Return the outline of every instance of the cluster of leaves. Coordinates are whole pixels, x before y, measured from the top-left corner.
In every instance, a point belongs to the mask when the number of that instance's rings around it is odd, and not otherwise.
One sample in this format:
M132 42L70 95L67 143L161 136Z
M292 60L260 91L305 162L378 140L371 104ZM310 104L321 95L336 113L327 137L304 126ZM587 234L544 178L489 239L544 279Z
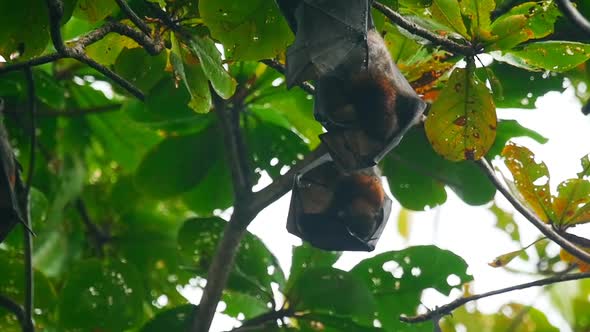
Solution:
M37 123L37 163L29 166L27 154L30 144L27 128L26 83L20 71L0 75L0 90L8 131L16 155L25 170L35 168L31 194L32 220L35 233L35 325L41 330L155 331L181 329L196 311L178 291L187 285L198 286L205 275L225 223L214 214L233 204L233 191L217 116L210 112L216 95L228 100L228 106L237 111L255 179L266 173L274 180L317 145L322 129L312 116L312 97L300 89L287 90L282 76L256 60L281 57L293 37L273 1L197 0L156 1L132 0L127 3L168 46L159 55L151 56L131 38L112 33L85 48L87 55L143 90L146 101L137 101L118 86L110 86L102 73L68 58L33 68L39 116ZM421 210L445 203L448 187L470 205L484 205L492 200L496 190L476 165L462 160L498 156L510 138L525 135L544 143L544 138L513 120L496 120L495 107L533 108L536 98L551 90L561 91L564 76L575 82L587 82L586 72L578 67L590 57L590 46L577 41L555 42L551 36L560 36L559 13L552 1L525 2L492 20L495 1L437 0L426 1L390 0L388 4L422 26L458 41L470 41L495 58L488 68L475 68L475 62L468 59L466 68L454 68L463 59L391 25L379 12L374 17L397 64L416 89L435 102L425 127L413 129L381 165L394 196L406 209ZM363 261L347 273L331 267L339 255L320 252L305 246L294 249L292 269L288 279L264 244L252 235L246 235L224 294L225 314L247 320L274 309L274 284L287 300L282 308L290 317L287 330L364 331L403 331L398 314L414 314L423 289L433 288L447 295L452 287L470 280L464 262L452 253L429 246L386 253ZM28 0L17 3L0 2L0 13L11 13L0 24L0 55L11 64L51 53L48 12L45 2ZM113 19L132 25L113 0L65 0L61 29L64 39L73 41ZM0 246L0 293L22 303L24 295L22 229L16 228ZM527 197L536 190L534 185L522 193L529 205L545 207L545 216L558 225L570 225L584 219L564 215L578 213L580 202L569 199L572 193L586 194L586 179L568 181L549 205ZM15 317L1 310L1 331L19 331ZM496 89L492 95L483 82L487 80ZM459 281L450 285L447 276L459 276ZM432 330L430 323L411 328ZM536 313L530 312L531 320L542 321ZM169 15L172 22L162 20L161 13ZM526 158L506 157L526 163Z

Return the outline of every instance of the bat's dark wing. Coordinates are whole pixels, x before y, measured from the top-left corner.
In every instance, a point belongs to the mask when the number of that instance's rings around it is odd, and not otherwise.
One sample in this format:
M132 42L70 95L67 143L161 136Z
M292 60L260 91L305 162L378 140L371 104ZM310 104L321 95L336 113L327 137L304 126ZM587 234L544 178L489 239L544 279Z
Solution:
M346 68L347 72L354 71L355 67L361 67L366 65L367 57L367 31L372 25L369 0L303 0L295 9L294 15L296 23L296 36L295 41L287 50L287 86L291 87L304 81L316 79L334 71L339 67Z
M294 33L297 31L297 24L295 16L295 10L303 0L275 0L282 14L285 18L289 26Z
M20 171L12 150L9 144L7 135L3 124L0 121L0 241L1 243L16 224L23 221L17 193L22 188L22 184L20 180Z

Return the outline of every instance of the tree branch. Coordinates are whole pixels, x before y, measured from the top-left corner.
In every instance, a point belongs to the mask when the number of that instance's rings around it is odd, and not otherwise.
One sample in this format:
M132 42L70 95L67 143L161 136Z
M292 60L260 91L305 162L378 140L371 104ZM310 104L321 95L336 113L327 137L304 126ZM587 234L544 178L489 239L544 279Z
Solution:
M476 162L482 169L495 186L515 208L519 212L544 235L556 243L571 254L582 261L590 264L590 254L581 249L559 233L554 230L550 225L544 223L516 198L510 191L495 175L494 171L489 163L486 159L482 158Z
M26 230L23 232L24 236L24 277L25 281L24 300L24 305L25 321L31 324L31 332L34 328L32 323L33 319L34 299L34 282L33 263L32 259L33 251L31 211L31 206L30 193L35 166L36 142L36 95L33 74L30 66L24 69L27 86L27 93L30 121L30 156L24 192L25 202L25 213L24 222Z
M588 35L590 35L590 23L573 5L570 0L557 0L558 7L571 22L586 33Z
M466 56L472 56L478 53L476 50L472 45L464 45L456 42L446 37L439 36L424 28L419 26L416 24L407 20L401 15L379 2L375 1L372 6L381 12L395 24L412 33L428 40L437 45L441 46L452 53L465 55Z
M252 183L251 182L249 162L240 128L239 115L233 108L229 108L226 101L224 100L211 88L211 93L216 114L223 133L226 153L231 171L235 198L235 205L243 201L248 199L251 194Z
M191 325L190 331L195 332L208 332L218 304L234 264L235 257L238 251L240 243L246 232L246 227L252 220L254 216L250 215L239 210L238 202L237 201L231 218L225 228L224 233L219 243L214 257L207 273L207 283L202 296L199 306L199 311Z
M283 65L278 61L274 59L265 59L260 61L262 63L272 68L278 72L284 75L285 75L286 70L284 65ZM315 94L315 87L308 82L301 82L303 83L299 84L300 88L306 92L310 94Z
M88 213L86 206L81 198L78 198L75 202L75 206L88 232L95 242L98 252L102 254L104 244L111 240L110 235L105 232L94 223L92 221Z
M253 197L248 207L251 214L256 214L291 190L294 178L297 173L306 166L328 152L322 144L304 157L304 159L300 161L295 165L286 173L261 190L253 194Z
M47 55L41 56L27 61L15 63L13 64L7 65L4 63L0 63L0 74L2 74L13 71L21 70L27 67L35 66L44 64L55 61L65 57L57 53L52 53Z
M438 308L421 315L413 316L409 317L401 315L400 320L407 323L416 323L423 322L450 314L452 313L452 311L469 302L487 297L509 292L516 290L520 290L532 287L542 286L562 282L587 278L590 278L590 273L577 273L573 274L565 274L538 280L532 282L520 284L480 294L466 297L460 298Z
M292 309L286 309L284 308L279 310L267 312L252 318L246 321L239 327L232 329L231 332L259 331L261 327L266 325L270 322L274 322L279 319L293 315Z
M151 30L147 25L129 6L125 0L115 0L118 5L121 9L129 18L145 35L150 36L151 32Z
M31 321L27 321L25 313L22 307L15 302L11 299L3 295L0 295L0 306L3 307L15 315L21 326L22 332L33 332L32 325Z

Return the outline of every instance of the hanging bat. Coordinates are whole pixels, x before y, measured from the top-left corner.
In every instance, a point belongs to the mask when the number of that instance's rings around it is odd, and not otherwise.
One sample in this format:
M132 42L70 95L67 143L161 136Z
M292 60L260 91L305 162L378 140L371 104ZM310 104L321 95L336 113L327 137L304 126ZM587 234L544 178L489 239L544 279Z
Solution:
M295 43L287 49L287 81L288 87L309 79L317 79L314 114L328 132L319 136L326 145L335 162L345 170L356 170L374 166L394 147L398 144L402 137L418 120L426 107L426 103L420 99L394 63L380 34L374 29L369 0L277 0L278 4L296 35Z
M302 171L301 175L297 176L294 185L288 227L289 231L317 247L328 250L373 250L377 240L388 218L391 202L384 192L378 170L374 168L369 168L349 174L342 172L331 160L327 154L323 159Z

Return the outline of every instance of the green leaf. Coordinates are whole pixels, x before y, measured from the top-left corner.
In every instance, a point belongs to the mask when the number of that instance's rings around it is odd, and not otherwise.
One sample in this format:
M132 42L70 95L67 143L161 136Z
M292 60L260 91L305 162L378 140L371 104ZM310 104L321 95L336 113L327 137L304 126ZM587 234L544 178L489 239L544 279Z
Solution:
M210 30L213 37L222 43L235 60L258 60L268 58L273 58L284 51L287 46L292 40L292 35L287 24L281 15L274 1L260 0L243 1L237 2L230 0L200 0L199 5L199 11L205 23Z
M139 331L140 332L183 331L187 331L190 329L192 322L198 311L198 307L191 304L187 304L166 310L157 314L154 318L147 322Z
M492 158L500 155L504 147L509 140L515 137L528 137L538 142L539 143L544 144L549 140L537 132L531 129L522 126L518 121L514 120L499 120L498 123L496 138L492 147L488 152L486 156L490 159L494 159Z
M588 296L590 296L590 279L582 279L584 280L573 281L565 283L558 283L548 289L549 295L553 308L556 308L560 316L562 316L569 324L574 331L584 331L590 328L590 317L586 314L590 309L590 303L588 300Z
M115 62L114 67L116 72L131 83L143 91L148 91L158 83L163 78L167 60L165 51L155 56L150 55L142 48L124 48L119 54Z
M383 173L387 177L391 191L397 200L406 208L412 210L423 210L428 207L432 208L445 202L446 198L445 185L449 186L465 202L472 205L480 205L489 202L495 194L495 188L483 172L477 166L470 162L451 162L444 159L433 151L425 136L423 128L415 128L407 133L398 147L388 155L383 164Z
M490 50L498 49L501 50L506 50L531 39L537 39L545 37L554 32L554 25L560 13L557 7L553 2L544 1L542 2L526 2L510 9L510 11L496 19L492 25L492 30L493 38L491 39L492 43L485 47Z
M495 0L462 0L460 3L460 8L463 15L463 20L466 21L470 31L471 36L471 40L477 40L481 36L487 37L489 34L489 30L491 22L491 14L495 7Z
M424 289L433 288L445 295L449 294L452 289L472 280L472 276L467 273L467 263L460 257L449 251L440 249L435 246L414 246L401 251L393 251L380 254L374 257L363 260L352 269L351 273L361 279L371 290L377 302L377 318L381 323L382 327L390 331L412 330L398 319L400 314L415 315L417 307L420 303L420 297Z
M0 24L0 55L4 57L6 61L10 61L11 54L21 55L16 60L26 60L34 57L42 53L46 47L49 41L49 29L48 10L45 2L36 0L24 0L19 2L5 1L0 1L0 12L4 14Z
M139 45L131 39L125 36L113 33L107 35L102 39L90 45L86 49L87 55L101 64L106 65L114 65L119 55L125 48L129 49L138 48ZM153 73L157 75L159 73Z
M341 256L343 252L332 252L318 249L305 242L301 245L293 248L292 255L292 261L289 280L287 287L287 292L292 286L293 282L297 280L298 276L308 269L310 268L331 267Z
M200 131L210 123L211 117L200 114L196 114L188 105L191 98L187 90L183 87L177 87L174 80L171 76L167 75L149 91L146 97L145 104L135 99L128 99L123 105L123 111L128 113L132 119L154 129L159 129L161 134L166 134L175 135L192 133Z
M289 306L298 311L306 311L338 317L349 317L357 323L368 326L372 326L375 308L375 300L366 284L357 276L349 272L343 271L329 267L315 267L306 269L303 273L299 274L293 284L286 296L288 300Z
M281 170L286 166L291 167L304 155L308 153L309 149L301 137L291 130L291 125L282 115L277 113L272 110L254 106L250 106L248 114L244 116L242 123L244 130L245 138L248 145L254 167L261 171L265 171L274 179L278 178L281 174Z
M283 117L287 119L293 128L309 142L308 145L311 149L315 147L320 143L318 135L322 133L322 127L315 119L313 115L313 100L311 96L298 88L287 90L284 83L284 79L269 69L267 69L257 81L265 81L264 85L260 82L253 94L253 99L250 105L259 109L263 108L270 112L280 113ZM272 85L274 82L282 82L277 86Z
M523 202L542 220L546 222L555 220L551 200L551 196L549 184L549 172L544 162L537 162L532 152L526 148L510 143L503 150L502 155L505 159L505 163L511 173L514 180L514 185L518 192L516 193Z
M222 98L227 99L233 95L236 87L236 83L223 66L221 56L214 42L209 37L200 37L196 36L189 40L188 46L194 56L198 57L205 75L210 81L213 88Z
M520 235L519 228L514 219L514 213L506 211L502 209L495 203L488 209L495 215L496 221L495 227L509 234L513 241L520 242Z
M538 98L550 91L556 91L561 92L565 90L563 86L563 76L556 73L538 72L533 72L495 61L492 65L487 68L492 70L495 77L502 89L502 94L493 93L494 101L497 108L513 108L534 109ZM478 69L478 74L479 78L485 81L488 75L484 74L483 69ZM498 136L500 129L498 128Z
M496 59L524 69L537 71L546 70L557 72L564 72L574 68L590 59L590 44L585 44L577 42L561 41L545 41L541 42L530 43L518 48L507 51L502 55L494 54Z
M183 62L183 55L179 44L174 37L172 42L172 51L170 54L170 61L174 68L175 76L182 81L184 85L191 97L190 101L188 105L193 110L198 113L208 113L212 104L207 77L205 75L201 66L193 63L186 66Z
M60 324L66 328L77 328L90 330L99 329L122 331L133 327L141 322L142 314L143 288L138 272L131 265L122 263L117 261L103 262L97 259L89 259L74 266L61 291L58 305Z
M284 275L276 259L259 238L247 233L241 244L235 260L235 264L227 285L227 290L248 294L253 296L265 305L269 302L273 295L271 283L275 282L282 288L285 282ZM178 245L181 256L190 270L200 276L205 277L206 273L227 223L221 219L216 217L208 218L193 218L186 220L178 233Z
M94 23L104 19L108 16L113 13L114 10L118 8L118 7L115 1L107 0L79 0L73 14L75 17L89 21Z
M215 162L214 156L219 154L215 151L222 148L219 135L214 128L209 128L191 135L176 137L170 137L161 142L148 152L139 166L135 177L135 181L139 189L156 198L168 198L186 192L200 184Z
M457 0L433 0L432 4L429 8L431 12L434 19L451 29L451 31L455 32L463 36L463 37L470 38L470 37L465 26L461 15L459 3Z
M434 149L446 158L453 161L466 160L476 160L485 155L492 145L495 139L497 122L495 108L490 92L485 85L474 76L470 70L457 68L453 73L437 99L433 104L425 123L425 130L428 138Z
M36 92L36 97L42 102L46 105L53 109L57 109L57 110L65 108L66 103L66 99L65 97L67 93L63 86L53 77L47 73L41 70L33 70L33 74Z
M233 186L231 179L231 173L223 154L220 148L217 154L210 157L216 160L211 167L202 181L193 189L181 196L183 200L191 210L200 215L206 216L210 215L216 210L224 210L232 205L234 198Z
M23 277L24 265L21 255L11 251L0 250L0 282L0 294L7 297L20 304L24 303L25 295L24 291L25 287L25 281ZM55 320L55 302L58 300L53 285L41 271L34 270L34 287L33 291L35 295L34 310L34 316L33 318L38 329L48 325L53 325ZM2 307L0 307L0 330L8 332L13 332L21 331L20 326L14 315L9 313Z
M298 316L297 323L300 331L307 332L317 332L319 328L323 332L339 332L343 331L366 332L384 332L384 329L359 324L349 317L341 317L327 314L309 313L299 317Z

